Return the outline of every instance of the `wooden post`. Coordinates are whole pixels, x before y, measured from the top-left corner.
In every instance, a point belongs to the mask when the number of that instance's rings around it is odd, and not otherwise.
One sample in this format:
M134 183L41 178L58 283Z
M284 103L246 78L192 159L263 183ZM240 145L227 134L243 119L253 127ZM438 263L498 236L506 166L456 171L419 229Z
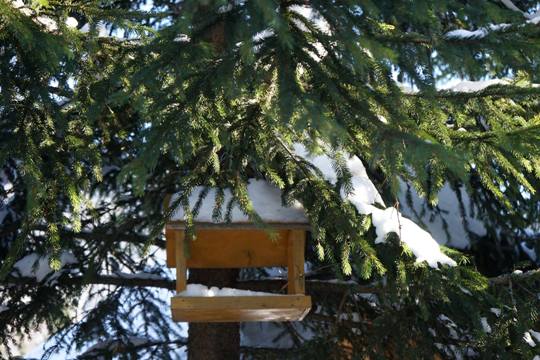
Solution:
M288 294L305 294L304 264L304 254L306 234L305 230L290 230L288 238L288 249L287 253L288 259Z
M233 360L240 359L240 323L189 323L188 330L188 360ZM236 287L239 269L190 269L190 283L196 283L208 286L227 287Z
M185 249L185 243L184 245L185 236L185 232L182 230L174 230L175 247L176 269L176 290L178 293L186 290L187 284L187 279L186 258L184 253Z

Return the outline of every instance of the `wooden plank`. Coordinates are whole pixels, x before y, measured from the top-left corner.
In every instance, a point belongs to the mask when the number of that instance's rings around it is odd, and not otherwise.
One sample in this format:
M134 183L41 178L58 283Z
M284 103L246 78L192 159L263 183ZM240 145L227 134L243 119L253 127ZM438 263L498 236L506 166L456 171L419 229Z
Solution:
M241 268L260 267L287 266L287 248L288 230L277 230L278 238L274 240L270 239L267 233L263 230L247 229L240 230L226 229L199 229L196 234L197 238L190 242L190 255L187 261L187 268ZM168 229L167 235L167 264L170 268L175 266L174 257L170 256L174 251L173 234L180 231Z
M303 319L309 311L311 307L311 297L303 295L271 295L267 296L250 296L228 297L188 297L176 296L171 299L171 307L174 321L201 322L232 322L255 321L297 321Z
M175 238L174 235L177 232L179 232L179 230L174 230L170 228L166 228L165 230L166 246L166 262L168 267L173 269L176 265Z
M211 310L192 310L172 309L172 315L173 321L180 322L202 322L206 323L249 322L274 321L278 322L293 321L301 321L305 316L306 312L302 309L269 309L247 310L231 310L227 309Z
M260 229L257 225L251 222L220 223L206 222L197 222L196 225L197 229L212 229L216 230L221 229L234 229L238 230L245 229ZM301 223L293 222L289 223L285 222L268 222L267 224L272 228L277 230L282 229L287 229L310 230L310 223ZM167 223L165 227L172 229L185 229L185 222L180 220L174 220Z
M305 292L304 258L306 233L302 230L292 230L289 232L288 243L288 294L304 294Z
M174 231L176 262L176 291L179 292L186 290L187 282L187 271L185 254L184 252L185 248L184 243L185 237L185 233L182 231Z

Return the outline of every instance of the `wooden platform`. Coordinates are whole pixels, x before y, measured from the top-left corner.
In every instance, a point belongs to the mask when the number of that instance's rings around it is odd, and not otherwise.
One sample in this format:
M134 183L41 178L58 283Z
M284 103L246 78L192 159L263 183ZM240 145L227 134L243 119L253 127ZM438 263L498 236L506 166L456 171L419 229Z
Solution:
M267 296L254 296L192 297L174 296L171 300L172 317L174 321L181 322L228 322L251 321L298 321L303 319L307 314L311 307L311 297L303 295L271 295Z

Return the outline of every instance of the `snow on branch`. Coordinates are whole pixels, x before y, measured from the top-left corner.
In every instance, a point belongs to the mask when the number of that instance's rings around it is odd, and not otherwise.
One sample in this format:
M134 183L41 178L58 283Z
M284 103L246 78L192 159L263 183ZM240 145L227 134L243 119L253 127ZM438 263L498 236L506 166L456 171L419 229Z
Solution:
M528 22L533 24L537 24L540 23L540 10L537 10L535 13L531 14L528 13L523 11L516 6L512 1L513 0L501 0L501 1L508 9L521 13L525 18L529 19Z
M437 92L428 94L428 96L439 98L470 98L490 96L504 96L540 94L540 84L530 84L530 86L517 86L512 84L511 80L507 79L487 79L475 81L464 80L448 88L439 89ZM401 89L403 94L407 96L424 96L427 95L402 83L397 83Z
M525 13L517 7L511 0L501 0L501 1L508 9L519 12L523 14Z
M432 268L437 268L439 264L455 266L456 262L442 252L438 244L429 233L421 228L411 220L402 216L396 208L392 207L381 209L373 204L385 205L375 186L369 178L362 162L358 157L346 155L347 165L352 176L352 193L341 192L343 200L350 201L357 209L360 214L371 215L377 236L376 243L383 243L391 232L397 234L403 243L413 252L418 262L426 261ZM325 155L312 156L302 144L294 144L294 152L320 170L326 180L334 184L337 180L337 175L332 165L332 161L329 156Z
M471 81L465 80L458 83L445 90L455 92L464 92L469 93L482 91L491 86L498 85L507 85L511 82L505 79L487 79L489 80Z
M481 39L487 37L490 33L503 32L515 26L511 24L503 23L501 24L490 24L484 27L481 27L476 30L458 29L447 32L444 37L451 40L458 39L462 39L466 40L473 39ZM527 13L521 10L510 0L500 0L504 5L511 10L519 12L523 15L526 20L525 23L516 25L518 28L528 24L535 25L540 24L540 10L539 10L532 14Z
M35 253L28 254L14 264L13 270L10 275L14 277L29 278L35 278L37 282L41 282L45 280L49 284L54 282L64 272L63 268L66 266L78 263L78 261L72 253L68 252L62 252L60 256L60 271L54 271L50 265L50 255L42 255Z
M36 11L24 4L23 0L11 0L11 6L16 9L20 11L23 15L31 17L33 21L37 24L42 26L49 32L54 32L58 31L58 23L53 19L47 16L37 15ZM66 26L70 28L75 28L79 25L76 19L72 17L68 17L65 22Z
M478 29L473 31L464 29L458 29L447 32L444 37L448 39L481 39L487 36L493 32L497 32L506 30L512 26L511 24L491 24L489 25Z

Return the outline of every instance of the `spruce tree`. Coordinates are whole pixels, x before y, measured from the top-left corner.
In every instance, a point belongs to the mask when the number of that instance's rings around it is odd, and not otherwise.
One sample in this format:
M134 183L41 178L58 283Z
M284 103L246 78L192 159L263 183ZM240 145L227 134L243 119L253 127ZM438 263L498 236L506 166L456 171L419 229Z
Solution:
M540 3L536 1L441 1L203 0L108 1L0 0L0 340L0 357L16 357L18 346L43 333L48 335L44 358L70 353L81 358L182 358L187 351L190 358L354 358L490 358L533 359L540 349L540 228L540 84ZM236 206L261 228L270 231L251 204L247 191L250 179L264 179L281 189L283 203L302 202L313 228L308 244L307 290L315 306L303 322L241 326L245 338L256 336L257 341L239 343L239 336L213 326L209 345L234 337L237 346L224 356L218 345L200 349L200 338L187 338L182 325L171 321L168 299L173 295L174 279L165 266L163 226L176 208L187 212L188 235L195 234L197 209L189 206L189 197L195 188L217 188L215 217L226 221ZM376 215L383 211L403 212L427 230L438 220L450 240L456 236L455 223L463 225L469 246L462 251L441 246L440 263L418 257L418 250L405 241L407 220L381 239ZM364 212L353 199L356 174L347 165L351 155L359 158L382 200ZM285 281L267 279L268 270L241 271L234 287L279 292ZM438 195L447 190L454 195L458 213L446 213ZM333 179L311 161L314 155L331 159ZM181 194L168 211L162 206L168 194ZM480 234L470 227L472 221L480 221L485 230ZM202 281L218 281L219 275L198 274ZM232 201L223 204L225 190L234 194Z

